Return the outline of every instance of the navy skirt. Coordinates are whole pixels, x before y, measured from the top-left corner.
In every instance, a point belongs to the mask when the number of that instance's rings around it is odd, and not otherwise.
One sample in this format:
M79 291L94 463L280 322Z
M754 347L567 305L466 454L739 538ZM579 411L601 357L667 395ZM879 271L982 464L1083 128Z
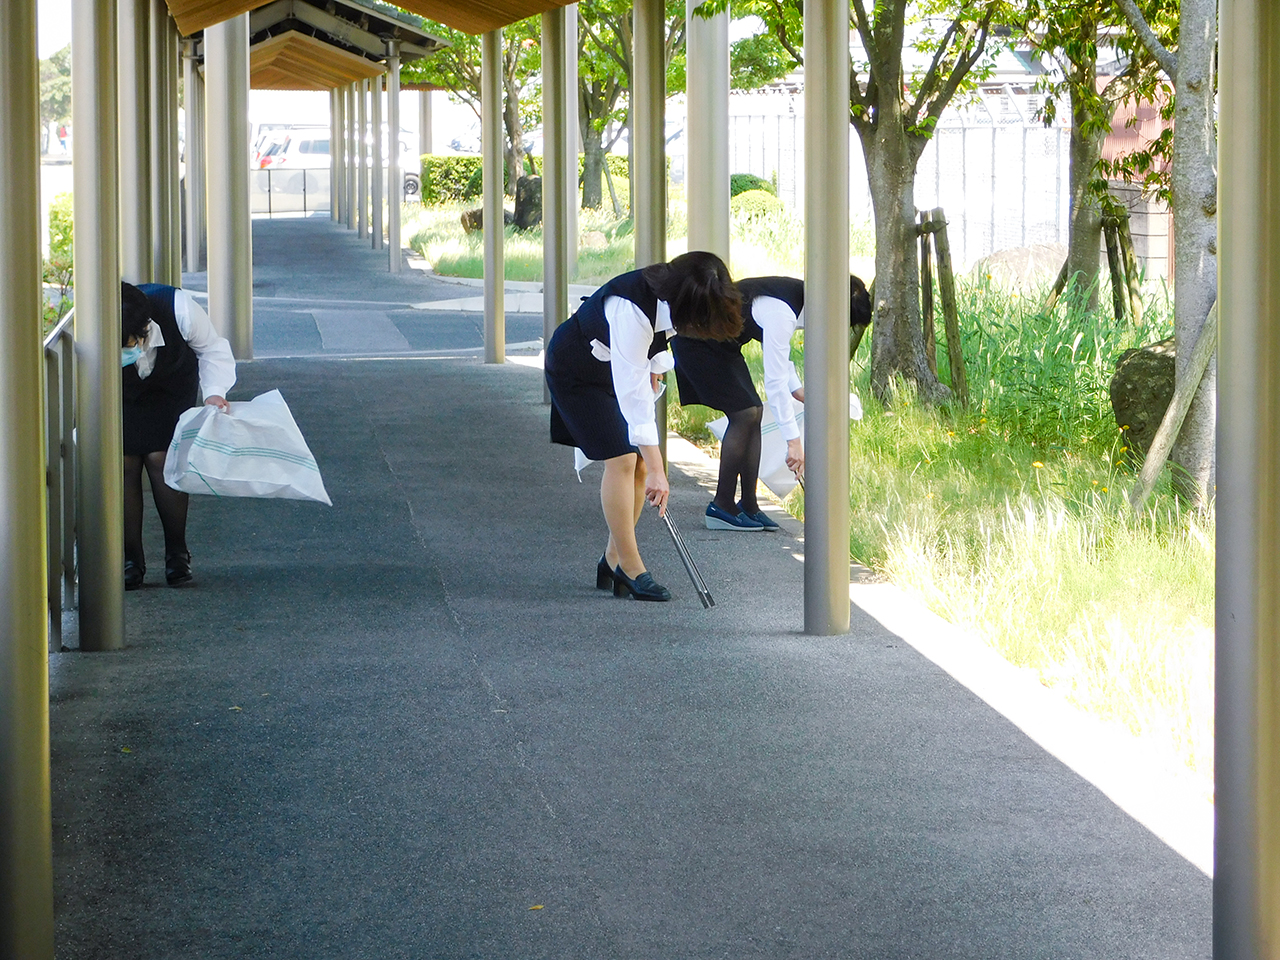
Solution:
M705 340L677 336L672 339L671 348L675 358L675 372L680 404L700 404L728 413L762 405L738 342Z
M545 353L544 367L546 380L551 397L551 442L580 448L591 460L605 460L639 451L629 440L628 425L618 403L612 380L611 364L594 358L575 316L561 324L551 338Z
M169 448L179 417L188 409L199 404L198 392L194 389L191 395L186 399L165 395L148 398L142 401L124 401L122 410L123 440L123 454L131 456L145 456L150 453L165 451Z

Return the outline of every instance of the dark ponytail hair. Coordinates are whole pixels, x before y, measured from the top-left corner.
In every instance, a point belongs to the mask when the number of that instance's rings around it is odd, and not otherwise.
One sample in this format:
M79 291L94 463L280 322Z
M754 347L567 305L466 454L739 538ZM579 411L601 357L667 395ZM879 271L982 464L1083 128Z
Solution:
M131 339L141 339L151 319L151 304L146 294L137 287L126 282L121 282L122 306L122 347Z
M741 295L724 262L715 254L704 251L691 251L675 258L667 263L655 264L643 269L644 278L660 299L668 303L674 328L677 334L697 339L730 341L736 339L742 331Z

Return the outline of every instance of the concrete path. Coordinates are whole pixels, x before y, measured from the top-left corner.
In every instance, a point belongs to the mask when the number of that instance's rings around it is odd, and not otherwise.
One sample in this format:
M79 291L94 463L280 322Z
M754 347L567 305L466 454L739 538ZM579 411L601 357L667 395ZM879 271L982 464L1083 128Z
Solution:
M800 635L803 579L796 525L777 535L711 533L698 524L707 495L692 476L673 471L673 512L719 604L702 611L657 518L643 517L639 533L649 568L677 594L669 605L620 601L594 588L594 566L604 541L595 467L579 485L567 450L549 446L539 371L516 363L488 367L471 358L421 357L381 360L287 359L244 364L232 400L279 387L314 450L334 504L196 498L190 524L197 586L163 588L158 530L149 527L149 586L126 596L129 647L116 655L55 654L51 666L55 862L59 958L531 958L601 960L713 958L1209 958L1210 881L1198 870L911 646L855 607L851 633L831 639Z

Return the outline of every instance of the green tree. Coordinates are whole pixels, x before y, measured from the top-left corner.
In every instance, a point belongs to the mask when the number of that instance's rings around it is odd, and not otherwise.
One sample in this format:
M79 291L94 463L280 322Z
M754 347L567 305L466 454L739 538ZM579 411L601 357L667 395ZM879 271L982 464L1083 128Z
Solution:
M42 124L47 128L51 125L70 123L71 93L70 44L39 62L40 90L40 112Z
M507 171L507 191L514 194L516 180L520 177L525 152L524 142L526 126L537 122L538 114L532 97L522 101L526 88L540 70L541 19L532 17L503 28L502 80L504 89L503 125L506 135L504 154ZM411 62L402 68L402 79L409 82L434 84L450 92L472 108L479 120L481 116L481 38L429 20L423 20L423 28L448 42L450 46L432 56Z

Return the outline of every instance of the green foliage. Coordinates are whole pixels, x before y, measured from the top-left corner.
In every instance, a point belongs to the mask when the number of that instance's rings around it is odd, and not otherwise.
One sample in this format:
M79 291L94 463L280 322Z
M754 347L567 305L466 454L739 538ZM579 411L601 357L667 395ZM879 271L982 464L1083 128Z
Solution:
M57 288L57 301L51 301L46 293L44 312L45 330L50 329L71 307L70 292L73 285L73 230L72 197L71 193L62 193L55 198L49 208L49 255L43 262L43 282L46 288Z
M762 189L750 189L731 198L731 210L733 214L749 217L759 217L783 209L783 203L769 191Z
M39 63L40 93L40 112L41 122L46 125L70 123L71 101L71 53L69 44Z
M421 193L424 204L436 204L449 201L457 201L470 199L479 193L468 193L473 178L481 172L481 158L474 156L423 155L421 159Z
M798 61L786 50L775 36L766 32L735 41L730 48L730 80L732 89L750 90L757 89L785 75L798 67Z
M747 173L737 173L730 176L730 196L735 197L743 192L756 190L765 191L776 196L777 189L775 184L756 175Z

